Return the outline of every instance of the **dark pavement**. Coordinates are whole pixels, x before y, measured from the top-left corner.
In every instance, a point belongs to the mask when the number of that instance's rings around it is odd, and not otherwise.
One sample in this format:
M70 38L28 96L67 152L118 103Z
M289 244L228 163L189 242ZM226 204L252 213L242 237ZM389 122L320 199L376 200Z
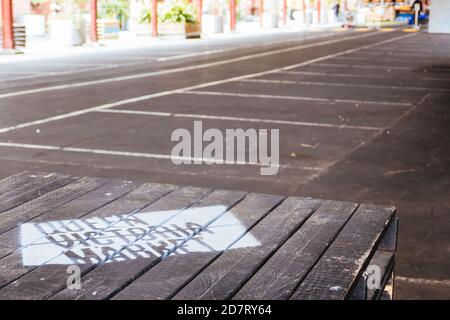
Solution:
M315 34L295 33L280 35L241 37L224 42L209 40L194 41L185 46L166 45L157 49L128 50L0 66L0 178L25 170L53 171L83 176L117 177L124 179L232 189L286 195L296 195L393 205L397 207L400 219L399 244L396 271L396 298L450 298L450 36L421 33L406 33L401 30L360 32L352 30L344 32L327 31ZM280 172L275 176L261 176L257 166L229 165L174 165L168 158L174 145L170 139L172 131L178 128L193 129L193 120L202 120L204 128L257 128L280 129ZM181 59L160 59L181 54ZM210 54L200 54L206 50L219 50Z

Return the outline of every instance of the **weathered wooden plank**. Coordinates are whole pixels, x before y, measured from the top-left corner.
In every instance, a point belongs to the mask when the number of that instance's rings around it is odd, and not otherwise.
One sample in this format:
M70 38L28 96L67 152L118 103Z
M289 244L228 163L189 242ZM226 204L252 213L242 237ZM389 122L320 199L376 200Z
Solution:
M92 185L92 190L87 186L86 193L62 205L52 209L32 219L26 224L18 226L0 235L0 259L12 253L22 247L42 243L47 234L44 232L35 232L38 230L52 230L52 232L56 232L71 223L73 219L79 219L87 214L100 208L129 192L137 187L137 185L128 181L99 179L98 183L99 187L97 189L95 184Z
M0 234L5 232L11 229L50 210L68 202L89 191L98 186L100 179L92 178L66 178L72 181L71 183L67 183L65 180L60 182L61 187L43 195L11 209L5 212L0 215Z
M379 299L382 300L394 300L394 295L395 290L394 285L395 271L392 271L388 278L388 280L386 284L382 293L380 294Z
M0 220L2 215L2 214L8 210L18 206L44 194L59 188L75 180L75 178L70 177L66 175L61 175L53 173L41 177L39 176L31 180L31 181L1 195L0 196Z
M231 245L238 240L262 218L276 206L283 198L278 196L259 194L250 194L234 208L223 215L186 243L183 247L179 248L116 295L113 299L167 299L174 295L187 282ZM250 246L259 245L259 241L255 239L245 245Z
M0 288L23 276L20 282L18 282L0 290L0 296L5 299L9 296L6 292L14 288L23 288L22 296L26 295L26 291L34 288L26 282L31 279L38 280L33 276L41 274L52 278L54 264L63 264L68 265L86 262L81 255L92 248L80 248L81 252L71 250L81 244L86 243L86 240L119 223L133 227L136 222L132 214L162 197L174 189L173 185L145 184L113 202L89 214L82 220L75 220L69 225L62 228L63 233L59 232L59 238L54 237L58 235L51 235L47 237L48 241L41 245L46 249L39 251L25 247L0 260ZM46 291L44 281L39 281L41 289ZM36 269L32 276L25 277L24 275ZM21 290L17 290L18 297Z
M12 190L32 181L39 177L42 177L48 175L48 174L49 173L24 171L14 175L5 178L1 180L0 181L0 195L1 195Z
M351 218L337 237L300 285L291 297L291 299L343 299L347 298L353 286L357 284L357 279L364 270L371 256L376 249L376 246L381 239L383 232L395 213L395 209L391 207L382 207L370 205L361 205Z
M245 196L244 192L217 190L156 228L150 227L144 235L138 238L124 250L112 257L111 262L102 264L82 278L82 285L81 290L66 289L52 298L57 299L105 299L113 295L143 273L179 247L184 246L184 244L218 218L237 203ZM130 255L125 251L134 252L140 252L140 257L132 260L126 258Z
M309 217L309 218L275 253L250 279L237 293L232 299L268 300L283 300L288 299L312 267L317 261L345 224L357 207L357 205L352 203L327 201Z
M398 224L399 222L398 217L394 217L389 225L378 246L377 250L384 250L394 252L397 250L398 228Z
M397 242L397 238L398 218L394 217L386 229L387 229L382 238L366 269L357 280L357 283L350 293L348 298L354 300L370 300L378 298L383 290L394 267L394 259ZM380 288L375 288L377 284Z
M172 298L177 299L229 299L267 259L287 239L295 232L298 228L313 212L318 207L320 200L305 198L290 197L274 210L248 233L228 249L191 281L178 293ZM253 238L259 242L259 246L246 246Z

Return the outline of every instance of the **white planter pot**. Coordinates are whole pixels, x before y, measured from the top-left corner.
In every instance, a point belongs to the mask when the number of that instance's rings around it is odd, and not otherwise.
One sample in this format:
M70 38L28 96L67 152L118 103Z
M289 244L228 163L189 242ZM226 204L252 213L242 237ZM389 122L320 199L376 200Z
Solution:
M208 34L217 33L223 33L224 29L224 21L223 16L213 15L209 14L205 14L203 15L202 16L202 33Z
M312 24L313 22L313 11L309 9L306 9L305 12L305 17L306 19L305 24Z
M23 16L23 22L26 28L26 32L27 36L44 36L46 32L46 19L44 15L27 14Z
M265 12L264 14L263 12L263 27L266 28L270 29L271 28L278 28L279 22L279 17L278 13Z
M83 41L82 40L82 35L80 29L75 26L71 20L55 20L50 22L50 38L55 45L62 46L70 46L81 45Z
M136 24L135 23L134 29L137 36L149 36L151 35L151 31L152 29L151 24L147 24L140 23Z
M333 10L329 10L328 13L328 23L335 23L337 22L336 18L335 13Z

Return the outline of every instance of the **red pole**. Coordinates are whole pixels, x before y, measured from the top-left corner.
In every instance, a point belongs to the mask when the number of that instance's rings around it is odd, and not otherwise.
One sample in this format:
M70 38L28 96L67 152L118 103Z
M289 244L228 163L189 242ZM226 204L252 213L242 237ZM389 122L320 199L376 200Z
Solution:
M13 19L12 4L12 0L2 0L2 26L3 44L3 48L6 49L13 49L15 48L13 35Z
M264 5L264 0L260 0L259 2L259 6L260 20L260 27L263 27L263 21Z
M307 24L306 23L306 5L305 0L302 0L303 17L303 23Z
M202 4L202 0L196 0L196 7L197 19L198 23L200 23L201 25L202 19L202 9L203 5Z
M319 0L317 0L317 12L318 18L317 16L318 20L317 20L319 24L321 20L321 1Z
M96 42L98 41L97 26L97 0L90 0L90 7L91 19L90 36L91 42Z
M158 20L157 7L158 7L157 0L152 0L151 20L151 27L152 29L151 33L152 37L157 37L158 35L158 23L157 18Z
M283 0L283 8L282 6L283 14L283 23L286 27L287 17L287 0Z
M230 29L231 31L235 31L236 29L236 0L230 0Z

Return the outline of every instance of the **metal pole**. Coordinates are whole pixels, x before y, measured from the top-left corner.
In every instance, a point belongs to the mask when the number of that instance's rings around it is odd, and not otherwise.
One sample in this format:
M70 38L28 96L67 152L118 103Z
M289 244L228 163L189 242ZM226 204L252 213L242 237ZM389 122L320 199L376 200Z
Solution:
M260 26L262 29L263 25L263 21L264 5L264 0L260 0L259 2L259 6L260 22Z
M196 0L196 7L197 19L198 23L200 23L201 25L202 19L202 11L203 5L202 0Z
M417 28L420 26L418 25L419 15L420 5L416 3L414 6L415 16L415 28Z
M152 29L151 33L152 37L157 37L158 35L158 23L157 19L158 19L157 9L158 5L157 0L152 0L151 20L151 29Z
M317 0L317 19L318 25L321 21L321 1L319 0Z
M13 19L12 4L12 0L2 0L2 26L3 44L3 48L6 49L14 49L15 47L13 35Z
M97 24L97 0L90 0L90 9L91 17L90 36L90 41L94 43L98 41Z
M283 15L283 23L286 27L287 21L287 0L283 0L283 9L282 7Z
M236 0L230 0L230 29L231 31L235 31L236 29Z

